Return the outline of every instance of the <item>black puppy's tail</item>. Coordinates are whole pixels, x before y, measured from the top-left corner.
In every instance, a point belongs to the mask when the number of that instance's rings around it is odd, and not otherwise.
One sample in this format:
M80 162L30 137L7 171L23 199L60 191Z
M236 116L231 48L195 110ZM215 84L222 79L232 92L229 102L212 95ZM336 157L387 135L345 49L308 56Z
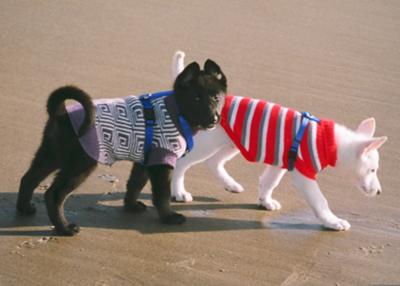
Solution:
M47 110L50 117L56 119L60 116L65 115L66 111L64 101L70 99L78 101L83 107L85 111L85 117L83 122L79 130L78 135L79 137L83 135L94 121L95 119L95 112L94 107L92 101L90 97L87 93L80 89L74 86L65 86L57 89L51 93L48 99L47 106Z

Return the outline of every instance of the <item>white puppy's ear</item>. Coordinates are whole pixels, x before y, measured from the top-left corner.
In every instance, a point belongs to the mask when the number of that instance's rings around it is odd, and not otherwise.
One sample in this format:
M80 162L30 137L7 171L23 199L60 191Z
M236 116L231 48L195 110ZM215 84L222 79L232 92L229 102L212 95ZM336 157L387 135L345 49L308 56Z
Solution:
M372 117L367 119L366 119L361 122L356 131L357 133L362 134L363 134L369 137L373 137L374 133L375 133L376 125L375 119Z
M371 151L373 150L377 150L379 148L387 141L387 137L385 136L381 137L378 137L366 140L366 141L362 143L361 154L366 154Z

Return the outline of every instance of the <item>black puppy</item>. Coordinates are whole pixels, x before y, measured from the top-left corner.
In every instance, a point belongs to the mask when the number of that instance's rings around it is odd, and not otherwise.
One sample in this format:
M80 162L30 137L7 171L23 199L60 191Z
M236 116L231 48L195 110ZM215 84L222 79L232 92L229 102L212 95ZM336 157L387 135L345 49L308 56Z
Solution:
M44 179L52 172L59 170L53 182L45 194L45 201L50 220L55 227L56 232L61 235L76 235L79 231L79 227L75 224L68 222L64 216L64 203L69 194L83 182L97 166L97 162L105 163L99 159L95 159L85 147L82 140L98 126L101 109L95 107L91 99L84 91L72 86L67 86L55 90L49 97L47 107L49 119L45 127L42 142L32 162L30 167L21 180L17 203L18 212L25 215L31 215L37 210L31 201L34 190L39 184ZM219 66L211 60L207 60L202 71L196 61L189 65L176 79L172 95L168 96L176 108L184 117L192 130L205 129L210 128L217 124L224 100L227 86L226 79ZM163 161L154 161L162 163L148 164L143 161L144 155L137 154L119 157L114 154L116 158L105 162L110 164L114 161L125 159L135 161L127 186L127 191L124 203L125 209L134 212L140 212L145 210L146 206L137 200L140 192L149 178L152 186L153 203L157 210L162 223L171 224L180 224L185 221L185 217L170 210L170 182L173 165ZM83 118L79 127L75 126L68 109L64 104L65 99L73 99L79 102L83 108ZM133 120L133 125L143 122L143 109L131 111L129 104L129 110L122 110L126 113L130 112L138 114ZM159 155L170 152L159 148L155 153ZM111 126L110 133L116 131L120 126ZM167 100L163 99L158 103L167 105ZM164 131L162 126L159 126L161 136ZM95 140L95 144L98 149L101 144ZM169 139L174 140L173 147L177 145L175 138ZM137 103L136 96L130 99ZM127 127L134 131L135 126ZM134 146L129 147L144 150ZM163 112L159 117L164 117ZM134 109L138 105L132 105ZM155 111L156 118L158 113Z

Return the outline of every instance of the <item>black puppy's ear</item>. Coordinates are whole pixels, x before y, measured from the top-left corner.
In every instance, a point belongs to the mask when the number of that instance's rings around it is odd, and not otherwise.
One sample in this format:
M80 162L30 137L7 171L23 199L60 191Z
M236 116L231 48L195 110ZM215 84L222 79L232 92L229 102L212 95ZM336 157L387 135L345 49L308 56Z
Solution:
M200 67L198 63L196 62L192 62L179 74L176 80L176 83L183 86L188 85L191 81L199 76L200 72Z
M219 80L226 85L226 78L218 64L217 64L213 61L211 59L207 59L204 65L204 70L206 74L214 76Z

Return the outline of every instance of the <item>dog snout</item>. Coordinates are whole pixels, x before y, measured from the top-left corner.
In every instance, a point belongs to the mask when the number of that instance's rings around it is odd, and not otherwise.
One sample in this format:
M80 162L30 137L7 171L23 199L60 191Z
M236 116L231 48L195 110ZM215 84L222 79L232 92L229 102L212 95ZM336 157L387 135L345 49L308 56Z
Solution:
M211 129L215 128L215 127L220 121L220 115L218 114L213 115L215 116L210 117L210 118L206 124L203 126L207 129Z

